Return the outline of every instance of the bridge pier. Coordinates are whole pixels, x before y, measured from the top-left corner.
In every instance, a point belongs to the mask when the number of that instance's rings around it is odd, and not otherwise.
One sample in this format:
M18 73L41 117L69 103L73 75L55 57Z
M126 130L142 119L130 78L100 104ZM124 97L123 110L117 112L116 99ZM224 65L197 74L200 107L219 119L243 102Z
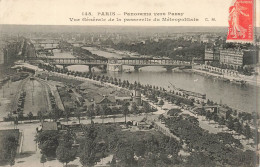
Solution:
M89 72L92 73L92 67L94 66L90 65L89 66Z
M102 72L105 73L107 72L107 65L102 65Z
M106 65L104 66L107 66L107 71L120 72L124 71L123 70L123 65L121 64L116 64L112 63L114 64L109 63Z
M63 69L63 71L66 71L67 70L67 66L66 65L62 65Z
M166 68L167 72L171 72L172 70L173 69L177 67L171 66L166 66L163 68Z
M134 66L134 70L137 71L139 71L139 68L143 67L141 66Z

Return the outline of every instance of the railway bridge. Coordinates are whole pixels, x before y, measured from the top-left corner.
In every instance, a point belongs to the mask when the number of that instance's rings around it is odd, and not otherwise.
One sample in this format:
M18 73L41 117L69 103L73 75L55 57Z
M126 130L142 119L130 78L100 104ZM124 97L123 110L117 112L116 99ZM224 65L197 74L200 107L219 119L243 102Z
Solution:
M41 60L47 63L49 63L55 65L61 65L65 68L66 66L75 65L85 65L89 66L90 71L92 67L97 66L102 66L105 70L107 66L108 65L112 64L117 65L123 65L134 66L134 69L137 70L142 67L151 66L161 66L167 69L168 70L172 70L173 68L180 67L191 67L193 62L189 61L182 61L170 59L138 59L140 58L132 59L133 58L125 59L97 59L77 58L53 58L47 57L49 58L43 57L33 57L35 58L30 57L32 58L27 58L27 60Z

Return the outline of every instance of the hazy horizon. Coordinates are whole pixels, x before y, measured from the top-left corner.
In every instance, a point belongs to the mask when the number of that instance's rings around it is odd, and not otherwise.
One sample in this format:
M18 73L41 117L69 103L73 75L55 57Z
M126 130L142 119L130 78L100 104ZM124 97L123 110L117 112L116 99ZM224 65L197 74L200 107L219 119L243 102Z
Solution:
M77 31L77 32L81 33L85 31L94 32L106 31L109 32L128 31L132 32L137 31L143 31L148 32L152 31L161 32L210 32L227 32L227 27L223 26L213 26L215 27L209 26L137 26L109 25L26 25L6 24L0 24L0 31L3 32L28 32L56 32L54 31L61 32L69 32L73 31L73 32Z
M28 25L6 24L0 24L0 32L5 32L9 33L12 32L16 33L37 32L72 32L83 33L87 32L94 33L102 32L113 33L120 33L127 32L131 33L135 32L154 33L201 33L205 32L212 33L227 33L229 27L225 26L139 26L117 25ZM259 33L260 31L260 27L257 27L256 32Z

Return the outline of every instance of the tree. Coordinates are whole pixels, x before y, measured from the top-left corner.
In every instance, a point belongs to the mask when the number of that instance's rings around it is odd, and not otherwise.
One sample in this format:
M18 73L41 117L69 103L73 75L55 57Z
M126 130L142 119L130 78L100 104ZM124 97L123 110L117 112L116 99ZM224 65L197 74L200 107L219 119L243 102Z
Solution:
M223 125L225 125L225 121L224 117L221 117L219 120L219 123L221 126L223 132Z
M96 105L95 108L95 115L100 115L101 111L101 109L99 105Z
M133 102L131 106L131 113L138 113L138 108L135 102Z
M143 113L146 113L146 119L149 112L151 112L151 107L148 102L144 102L143 104L143 108L141 109L145 112Z
M67 125L71 114L70 111L71 110L66 109L65 108L64 113L67 123Z
M161 113L158 117L159 120L161 120L165 119L165 116L162 114Z
M104 122L104 116L107 115L108 106L105 104L101 106L100 109L102 121L102 125Z
M140 156L144 156L145 152L146 154L146 149L145 145L142 141L138 141L138 140L133 143L133 148L135 155L139 157Z
M45 164L47 161L45 154L42 154L40 160L40 162L41 164L42 162L43 166L44 167L44 162Z
M91 123L94 115L94 104L93 104L91 105L87 108L87 113L89 118L90 116L91 121Z
M162 106L164 105L164 101L162 99L159 101L159 105Z
M56 152L57 158L60 162L64 164L64 162L66 167L67 167L67 164L72 161L75 160L76 156L76 151L72 149L72 145L68 145L68 143L62 142L61 142L57 148Z
M15 157L13 155L14 150L13 152L12 150L11 157L9 160L10 166L13 166L15 163Z
M216 165L215 161L212 161L209 156L205 155L205 153L201 152L192 152L190 156L188 158L186 164L187 162L187 166L200 167L215 166L216 166Z
M237 110L234 110L234 111L233 115L236 116L237 116Z
M97 131L95 126L93 122L92 122L90 126L91 127L84 127L83 131L84 135L84 139L80 144L79 149L79 153L80 161L83 166L94 166L94 164L100 160L101 156L99 155L98 154L98 149L97 145L98 145L96 140L97 136Z
M128 103L124 103L126 104L123 104L122 109L122 111L125 117L125 126L126 124L126 117L129 112L128 105Z
M110 165L112 167L116 167L116 159L114 155L110 163Z
M244 134L246 138L248 141L249 143L249 140L252 136L251 130L249 125L247 123L244 128Z
M122 163L122 166L137 166L135 165L136 163L136 162L134 158L134 151L132 147L128 145L126 144L128 143L123 143L122 145L117 148L116 157L118 157L120 159L120 163Z
M18 120L22 121L24 117L23 114L23 112L21 110L18 114Z
M232 130L234 127L234 120L231 118L229 118L226 122L226 126L230 129Z
M40 150L41 148L41 153L46 155L47 157L51 156L55 156L55 153L57 148L59 144L60 133L59 132L54 130L49 130L51 131L44 131L40 133L37 134L35 140L39 145Z
M239 134L241 134L242 130L242 126L240 122L238 120L234 122L234 130Z
M75 108L74 114L77 118L79 122L80 125L81 115L82 109L78 108L76 110Z
M215 114L214 112L213 116L213 120L216 122L218 122L219 118L219 117L216 112Z
M3 142L4 144L2 149L1 152L3 152L3 155L0 155L0 160L3 159L8 160L8 162L9 162L11 166L15 164L16 148L17 150L18 145L18 141L15 136L11 135L9 135L4 137Z
M201 108L199 111L199 114L203 116L206 116L206 112L205 108Z
M173 138L166 138L168 139L167 143L165 147L165 150L167 153L168 154L176 156L180 150L181 149L181 145Z
M49 116L51 120L52 119L54 122L61 118L63 114L63 111L56 107L54 109L49 112Z
M210 100L208 98L207 103L207 105L210 105Z
M31 123L31 121L33 117L33 116L32 112L29 112L28 115L27 115L30 121Z
M232 118L231 113L232 115L232 110L230 108L226 113L226 119Z
M212 115L210 111L207 111L206 114L206 118L210 123L211 115Z
M155 96L153 100L154 100L155 104L156 103L158 102L158 98Z
M44 122L44 114L42 110L41 110L37 112L37 116L42 124L43 120Z

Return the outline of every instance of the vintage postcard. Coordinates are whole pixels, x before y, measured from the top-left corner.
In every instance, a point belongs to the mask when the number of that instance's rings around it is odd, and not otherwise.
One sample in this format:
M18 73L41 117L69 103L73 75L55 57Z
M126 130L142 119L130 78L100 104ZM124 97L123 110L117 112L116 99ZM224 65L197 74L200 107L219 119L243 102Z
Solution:
M260 73L260 0L255 0L0 0L0 166L31 167L87 167L249 167L259 167L259 141L260 105L259 101Z

